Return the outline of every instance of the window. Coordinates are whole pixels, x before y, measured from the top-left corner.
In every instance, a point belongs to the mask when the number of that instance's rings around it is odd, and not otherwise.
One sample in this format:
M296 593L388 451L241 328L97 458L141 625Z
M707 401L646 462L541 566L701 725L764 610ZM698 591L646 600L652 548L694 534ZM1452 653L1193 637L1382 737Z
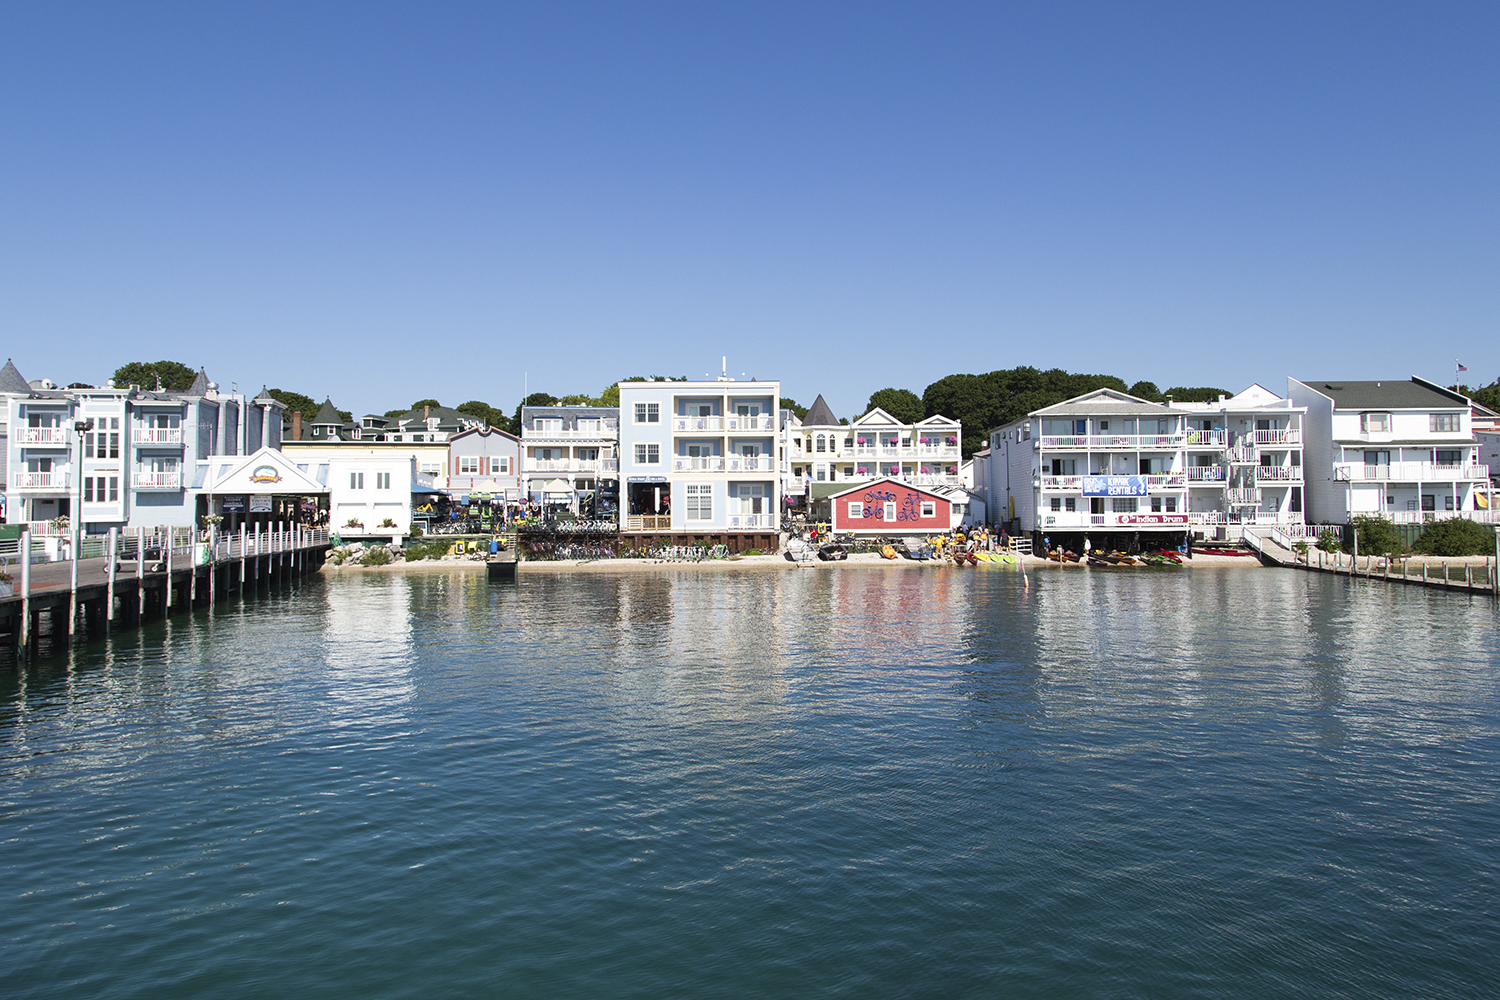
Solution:
M920 516L924 519L936 518L936 505L934 501L922 501L920 505Z
M509 459L507 455L506 457L494 457L490 458L490 471L492 475L500 475L509 474Z
M420 467L420 472L427 474L440 474L442 470L441 463L423 462Z
M391 488L391 473L387 472L378 472L376 475L376 489L387 490Z
M1072 497L1065 498L1065 510L1069 512L1076 512L1076 498Z
M1167 513L1175 513L1177 510L1177 498L1169 496L1165 498L1165 508Z
M1361 418L1361 431L1367 433L1390 433L1390 413L1362 413Z
M896 520L896 510L897 506L894 501L889 501L884 504L884 521L893 522Z
M848 503L848 516L852 519L862 519L864 515L863 503L857 501Z
M1076 459L1051 459L1051 475L1056 476L1071 476L1076 474Z
M1455 499L1453 495L1449 494L1444 496L1445 510L1452 511L1455 509Z
M94 477L84 477L83 500L89 503L94 502Z
M1299 487L1292 487L1290 491L1289 511L1293 513L1302 513L1302 489Z
M816 437L816 452L821 453L827 451L825 435L819 433Z
M552 434L560 434L562 429L562 420L559 418L534 418L534 430L541 433Z
M1423 494L1421 497L1421 510L1431 512L1436 510L1435 495L1431 494Z
M1441 432L1456 433L1460 431L1460 413L1435 413L1430 415L1430 431L1435 432Z
M639 465L649 465L660 464L659 444L638 444L634 446L635 458L635 463Z
M477 475L479 470L478 465L479 460L477 456L461 456L459 459L459 466L458 471L460 475Z
M713 519L712 504L712 484L687 484L685 488L686 497L685 512L685 518L689 521L707 521Z
M1154 513L1158 513L1162 512L1162 497L1151 497L1151 511Z
M1137 510L1137 499L1133 497L1129 498L1121 498L1117 497L1112 499L1111 504L1112 513L1135 513Z
M362 490L364 487L364 478L363 473L350 472L350 490Z
M760 408L758 404L749 404L741 403L736 405L736 414L741 417L752 417L759 416L760 412Z
M1062 508L1062 498L1056 497L1051 498L1050 504L1053 511L1060 511Z
M659 422L659 403L635 403L634 408L634 421L639 424Z
M110 502L117 502L119 498L119 476L108 476L109 494L108 498Z
M577 422L577 426L580 433L584 433L597 434L601 433L601 420L597 418L586 419L581 417Z
M1434 457L1436 464L1441 465L1456 466L1461 464L1462 458L1462 452L1458 450L1435 450Z

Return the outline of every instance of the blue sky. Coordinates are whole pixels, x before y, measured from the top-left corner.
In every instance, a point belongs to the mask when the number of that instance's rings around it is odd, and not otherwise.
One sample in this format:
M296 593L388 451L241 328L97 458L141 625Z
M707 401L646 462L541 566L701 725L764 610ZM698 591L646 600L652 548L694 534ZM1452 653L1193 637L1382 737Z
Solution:
M299 390L361 413L428 397L513 407L524 389L593 393L625 374L715 375L725 354L731 373L775 379L805 404L821 391L839 415L857 415L872 390L1022 364L1234 389L1256 380L1283 392L1286 378L1451 377L1456 356L1479 384L1500 376L1499 7L1493 4L693 4L9 4L0 13L0 348L31 378L102 382L121 362L167 358L205 366L218 381Z

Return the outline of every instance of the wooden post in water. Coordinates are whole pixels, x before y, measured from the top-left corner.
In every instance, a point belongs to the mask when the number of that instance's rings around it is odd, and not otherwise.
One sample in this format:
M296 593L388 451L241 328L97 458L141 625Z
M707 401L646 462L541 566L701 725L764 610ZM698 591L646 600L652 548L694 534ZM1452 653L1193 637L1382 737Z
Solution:
M243 521L240 525L239 554L240 554L239 565L239 573L240 588L241 597L243 594L244 584L246 576L246 566L245 562L246 550L246 527Z
M174 565L173 554L173 530L169 527L166 533L165 569L166 570L163 607L164 615L169 615L172 609L172 578Z
M137 533L137 589L138 603L136 620L138 625L143 617L145 608L144 565L145 561L144 528L138 526Z
M78 583L78 558L84 536L81 520L78 520L75 531L69 541L70 555L70 585L68 634L70 638L75 635L78 615L77 595ZM81 517L81 510L75 512L75 519Z
M1442 564L1443 568L1443 583L1446 588L1449 584L1449 569L1447 561L1445 559Z
M208 602L211 609L215 605L216 571L218 559L217 544L217 525L210 524L209 529L208 594Z
M109 531L107 562L106 567L107 575L106 620L112 623L114 616L115 582L118 562L117 545L117 528L111 527Z
M27 651L31 636L30 584L31 580L31 536L29 530L24 530L21 535L19 550L21 562L21 582L22 612L20 636L21 640L20 650L23 654Z
M196 531L190 528L189 533L191 554L190 559L189 604L190 609L196 605L197 579L197 572L198 564L197 555L199 551L196 539Z

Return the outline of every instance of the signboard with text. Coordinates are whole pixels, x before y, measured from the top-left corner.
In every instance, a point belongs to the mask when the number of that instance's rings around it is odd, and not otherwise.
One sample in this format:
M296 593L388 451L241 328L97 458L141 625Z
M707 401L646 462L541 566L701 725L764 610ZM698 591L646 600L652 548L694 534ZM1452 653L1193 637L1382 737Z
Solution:
M1082 495L1093 497L1140 497L1148 495L1147 476L1130 476L1082 476Z
M1127 525L1186 525L1189 517L1185 514L1124 514L1117 517L1118 524Z
M251 513L260 512L271 512L273 508L273 497L269 495L250 495L249 500L249 509Z
M224 514L243 514L246 510L246 495L225 495L220 498L220 512Z

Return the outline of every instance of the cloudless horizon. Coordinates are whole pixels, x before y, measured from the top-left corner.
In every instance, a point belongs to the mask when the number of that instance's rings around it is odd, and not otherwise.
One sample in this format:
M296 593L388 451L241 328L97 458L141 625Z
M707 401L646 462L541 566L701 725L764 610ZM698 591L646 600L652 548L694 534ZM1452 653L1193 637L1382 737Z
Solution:
M1287 378L1453 378L1457 358L1477 385L1499 377L1500 200L1497 196L1500 10L1492 4L886 4L206 5L10 4L0 15L0 319L4 348L26 377L101 383L126 361L176 359L247 390L280 386L364 414L434 397L451 406L476 397L509 411L530 391L595 394L625 375L718 375L774 379L804 406L821 392L839 416L857 416L874 390L1023 365L1236 391L1255 381L1284 394Z

